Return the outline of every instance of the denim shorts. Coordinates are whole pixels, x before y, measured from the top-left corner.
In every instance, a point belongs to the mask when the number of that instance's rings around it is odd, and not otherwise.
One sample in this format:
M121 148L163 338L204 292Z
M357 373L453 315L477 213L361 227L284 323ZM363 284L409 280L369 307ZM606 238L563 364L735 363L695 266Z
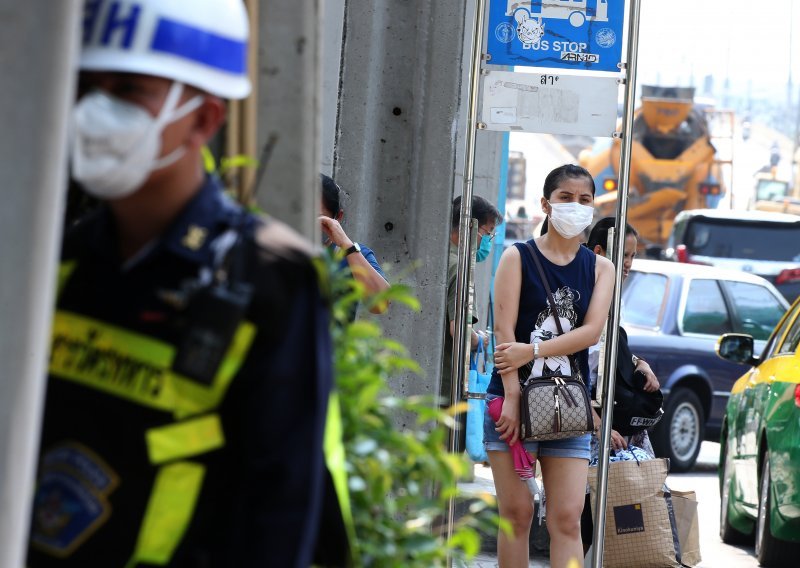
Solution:
M577 437L548 441L532 441L524 442L524 446L527 451L534 454L538 457L580 458L589 461L591 456L590 447L591 434L588 433ZM487 405L484 415L483 429L484 433L484 446L487 451L499 451L508 452L509 448L506 442L500 439L500 434L495 430L496 425L489 415L488 408L488 402L498 397L497 395L487 394L486 399Z

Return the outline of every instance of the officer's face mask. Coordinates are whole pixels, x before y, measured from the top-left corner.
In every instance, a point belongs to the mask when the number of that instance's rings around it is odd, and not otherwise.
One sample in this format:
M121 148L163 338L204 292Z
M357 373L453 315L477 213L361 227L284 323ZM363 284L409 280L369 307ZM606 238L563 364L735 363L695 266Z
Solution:
M177 107L183 91L183 84L174 82L171 86L159 115L155 118L146 110L138 105L122 100L102 91L91 92L83 97L73 109L71 159L72 175L89 193L101 199L111 200L125 197L136 191L148 178L151 172L171 165L183 156L186 147L179 147L169 154L159 158L161 150L161 134L165 127L190 113L202 104L203 96L199 95Z
M562 203L554 203L547 202L551 205L550 223L559 234L568 239L577 236L591 224L594 213L594 208L576 202Z

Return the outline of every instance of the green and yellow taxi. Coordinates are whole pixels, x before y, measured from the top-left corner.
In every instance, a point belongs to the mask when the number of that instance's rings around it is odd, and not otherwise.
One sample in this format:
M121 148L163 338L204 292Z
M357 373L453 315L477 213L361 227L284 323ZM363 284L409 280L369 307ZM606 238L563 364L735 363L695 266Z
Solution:
M719 356L730 361L749 364L753 367L734 383L723 420L719 471L721 500L720 535L725 543L743 543L755 539L756 554L762 566L800 566L800 298L798 298L773 331L761 356L754 355L754 337L744 334L725 334L718 339L716 349Z

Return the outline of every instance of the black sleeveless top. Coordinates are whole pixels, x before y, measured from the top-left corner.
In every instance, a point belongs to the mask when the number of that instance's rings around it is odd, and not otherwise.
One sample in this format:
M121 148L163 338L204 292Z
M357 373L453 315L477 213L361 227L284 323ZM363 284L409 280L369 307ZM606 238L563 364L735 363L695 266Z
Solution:
M573 260L565 266L554 264L540 252L534 240L529 240L540 261L547 277L557 308L564 334L582 325L590 302L595 282L596 254L582 245ZM515 342L534 343L547 340L560 335L548 303L547 292L526 243L515 243L520 255L522 272L519 308L515 331ZM545 376L555 374L571 374L568 356L541 357L534 362L532 376ZM588 348L575 354L579 371L585 383L589 381ZM487 392L491 394L503 396L504 390L501 377L495 367ZM523 376L520 371L520 380L525 381L529 376Z

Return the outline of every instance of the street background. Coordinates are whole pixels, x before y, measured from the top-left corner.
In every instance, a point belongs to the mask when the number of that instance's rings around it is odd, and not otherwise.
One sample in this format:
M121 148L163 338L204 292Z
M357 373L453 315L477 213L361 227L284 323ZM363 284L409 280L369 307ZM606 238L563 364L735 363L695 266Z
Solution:
M749 568L758 566L753 546L733 546L722 543L719 537L719 513L720 499L717 473L720 445L714 442L703 442L696 466L689 473L669 475L667 481L670 488L684 491L693 490L697 493L702 561L698 568ZM720 149L721 153L732 153L734 165L723 170L728 193L720 205L721 209L746 209L753 193L756 173L769 163L770 147L776 141L784 158L778 166L778 173L789 179L791 170L789 158L792 150L791 139L765 125L755 123L749 140L743 140L739 134L727 141L729 147ZM526 157L527 192L524 202L538 212L542 181L550 170L567 162L577 162L577 153L583 148L590 147L594 140L588 137L557 137L545 134L510 134L509 150L520 152ZM483 465L476 465L474 483L462 486L468 490L484 490L494 494L491 470ZM469 566L473 568L491 568L497 566L497 559L494 550L477 556ZM537 568L550 568L549 560L533 555L529 566ZM507 209L515 211L515 203ZM740 132L737 121L736 133Z

